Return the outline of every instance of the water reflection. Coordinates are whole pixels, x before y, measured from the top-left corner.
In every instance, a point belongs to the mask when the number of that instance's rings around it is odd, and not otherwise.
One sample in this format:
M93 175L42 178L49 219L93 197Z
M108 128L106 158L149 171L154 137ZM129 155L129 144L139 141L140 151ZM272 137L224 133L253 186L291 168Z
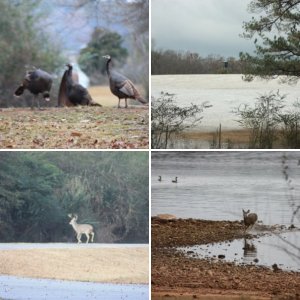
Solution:
M246 263L250 263L254 261L257 256L257 247L255 245L253 240L247 240L245 237L244 239L243 256L244 262Z
M205 245L196 245L189 247L181 247L177 250L183 251L186 255L203 259L216 259L223 256L226 261L233 262L237 264L249 264L266 266L271 268L276 263L280 269L287 270L300 271L300 230L297 231L288 232L280 234L273 234L262 236L256 239L240 239L218 243L214 243Z

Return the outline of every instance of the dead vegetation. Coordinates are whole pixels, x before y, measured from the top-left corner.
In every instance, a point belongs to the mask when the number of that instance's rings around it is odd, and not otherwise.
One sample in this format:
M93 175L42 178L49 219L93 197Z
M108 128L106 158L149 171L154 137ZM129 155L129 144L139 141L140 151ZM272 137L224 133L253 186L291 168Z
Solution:
M65 149L76 148L87 148L91 149L100 148L104 149L108 148L112 149L117 148L123 149L134 148L148 148L148 108L132 108L125 110L112 108L80 107L73 107L71 108L48 108L42 111L33 111L29 109L2 109L0 113L0 148L23 148L27 149L40 148L61 148Z
M108 87L99 87L91 87L89 90L94 100L104 106L102 107L95 107L85 106L58 108L44 108L44 110L32 110L29 108L4 108L0 109L0 148L13 149L17 148L30 149L51 149L55 148L60 149L127 149L143 149L148 148L149 140L149 110L148 106L135 105L136 103L132 101L129 109L116 109L118 101L116 97L112 95Z

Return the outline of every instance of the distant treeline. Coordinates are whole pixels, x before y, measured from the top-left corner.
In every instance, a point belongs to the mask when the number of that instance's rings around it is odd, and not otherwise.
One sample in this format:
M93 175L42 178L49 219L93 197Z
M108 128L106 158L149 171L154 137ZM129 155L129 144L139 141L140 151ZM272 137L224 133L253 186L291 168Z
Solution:
M241 62L233 57L225 58L221 56L211 55L205 57L201 57L198 53L184 52L178 52L171 50L152 50L151 55L151 59L152 75L175 74L242 74L242 66Z
M72 228L69 223L68 213L78 213L78 223L88 223L95 227L95 242L130 242L139 243L148 242L148 216L149 212L148 185L148 153L136 152L13 152L0 152L0 242L75 242L76 238Z

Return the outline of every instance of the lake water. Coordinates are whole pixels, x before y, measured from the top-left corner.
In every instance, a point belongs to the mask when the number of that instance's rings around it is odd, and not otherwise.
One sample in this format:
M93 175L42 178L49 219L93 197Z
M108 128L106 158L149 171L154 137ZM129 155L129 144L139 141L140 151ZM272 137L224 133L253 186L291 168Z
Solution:
M299 91L300 83L295 85L281 84L279 79L268 81L257 79L251 82L246 82L242 80L242 75L223 75L155 75L151 77L152 86L151 89L152 94L156 99L162 91L176 94L176 98L178 105L185 106L190 105L191 102L199 105L207 100L213 106L204 111L202 123L195 129L203 131L215 131L221 122L223 130L237 129L241 128L236 120L238 119L236 115L231 112L241 104L250 104L253 108L253 104L260 95L274 91L280 90L280 94L287 94L285 101L288 110L299 97Z
M242 209L258 213L258 220L267 225L273 225L277 224L290 226L292 217L293 205L299 205L300 179L300 151L290 151L285 152L275 151L238 151L232 152L228 151L190 152L163 151L159 152L152 152L152 170L151 187L152 215L167 213L183 218L192 218L212 220L242 220ZM210 245L196 245L183 250L188 251L193 251L202 258L220 254L225 254L227 260L239 263L252 263L255 258L259 260L258 264L269 266L275 263L279 264L279 268L300 271L300 231L264 237L249 242L255 246L245 254L243 240ZM284 153L288 158L288 174L291 181L288 187L282 172L282 157ZM286 250L288 245L287 241L296 246L289 249L298 259L287 254ZM300 228L300 211L292 223ZM162 176L162 181L158 181L158 176ZM177 175L177 183L172 182ZM280 247L282 239L284 248Z
M247 240L241 239L219 243L203 245L197 245L189 247L183 247L178 249L190 256L200 258L204 258L217 259L218 255L225 255L225 260L239 264L246 264L261 265L269 267L276 263L279 268L289 271L295 271L300 272L300 231L295 232L289 232L278 235L273 234L257 238L259 239ZM288 251L291 255L286 255Z
M281 224L286 225L291 224L293 198L299 206L300 178L300 168L298 164L300 157L300 152L260 151L231 151L189 152L164 151L160 152L152 152L152 182L151 187L152 215L164 213L174 214L178 217L217 220L242 220L242 209L248 209L258 214L258 219L267 225ZM291 186L293 190L289 189L282 173L282 157L284 153L288 156L289 173L292 180ZM298 219L294 219L294 224L300 226L300 217L298 213ZM171 183L176 175L179 183ZM162 176L162 181L158 182L158 176Z

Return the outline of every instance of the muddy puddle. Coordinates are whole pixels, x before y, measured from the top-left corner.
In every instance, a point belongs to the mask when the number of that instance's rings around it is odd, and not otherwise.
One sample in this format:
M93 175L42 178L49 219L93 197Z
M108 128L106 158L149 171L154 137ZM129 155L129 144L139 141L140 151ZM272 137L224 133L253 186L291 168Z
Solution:
M250 264L271 267L275 264L282 270L300 272L300 231L294 231L278 234L270 234L250 239L239 239L231 241L201 245L196 245L188 247L180 247L176 249L184 252L187 256L191 257L204 259L223 260L236 263L237 264Z

